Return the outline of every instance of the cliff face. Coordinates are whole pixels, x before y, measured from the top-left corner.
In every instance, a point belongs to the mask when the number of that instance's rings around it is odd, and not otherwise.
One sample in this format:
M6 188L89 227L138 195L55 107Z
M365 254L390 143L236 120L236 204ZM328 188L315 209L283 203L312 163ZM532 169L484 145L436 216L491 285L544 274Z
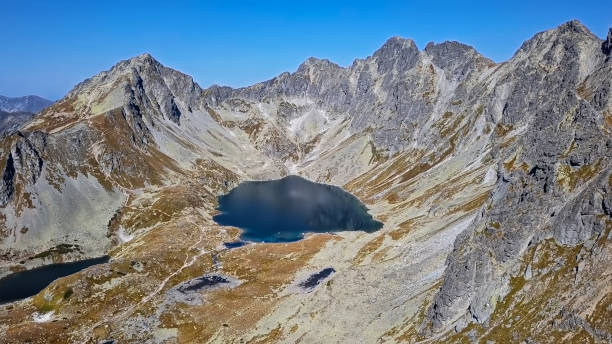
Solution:
M339 342L348 342L357 335L367 342L462 340L539 341L549 337L610 341L610 270L612 105L609 96L612 68L608 38L603 42L574 20L531 38L507 62L496 64L468 46L455 42L431 43L421 52L411 40L393 37L371 56L344 68L329 61L310 58L295 71L240 90L216 86L203 90L188 76L164 66L146 54L122 62L84 82L21 129L1 142L2 169L0 246L2 274L50 262L111 254L111 262L57 281L34 298L22 301L1 316L6 339L45 341L28 330L31 313L53 311L59 322L43 323L47 336L60 336L56 323L70 329L70 340L145 340L210 341L253 340L321 342L333 333ZM235 239L239 232L212 223L216 197L243 180L275 178L297 173L313 180L343 186L368 204L375 216L386 224L380 232L313 236L293 244L257 244L228 251L220 244ZM188 297L180 286L213 271L236 283L222 290L201 290ZM331 266L335 272L328 282L305 294L297 286L311 274ZM82 301L97 306L80 312ZM216 319L205 318L214 310Z
M507 64L511 71L503 84L495 87L506 89L507 95L496 126L497 137L491 153L497 164L498 181L493 189L487 206L481 210L473 224L460 235L448 260L443 284L428 313L435 331L459 319L460 328L472 321L483 323L496 311L495 303L504 299L509 291L511 278L522 275L517 260L529 265L529 276L536 274L530 257L524 257L527 252L540 249L543 242L551 239L562 247L581 247L581 253L576 259L576 264L586 264L597 255L606 260L610 258L605 242L610 239L610 165L611 145L609 120L610 102L608 98L609 83L603 75L611 72L599 40L578 23L570 22L554 30L539 34L525 43ZM559 289L558 301L564 293L574 296L585 291L578 285L572 290ZM597 279L590 282L600 287L605 287L606 279ZM595 285L587 290L595 297Z

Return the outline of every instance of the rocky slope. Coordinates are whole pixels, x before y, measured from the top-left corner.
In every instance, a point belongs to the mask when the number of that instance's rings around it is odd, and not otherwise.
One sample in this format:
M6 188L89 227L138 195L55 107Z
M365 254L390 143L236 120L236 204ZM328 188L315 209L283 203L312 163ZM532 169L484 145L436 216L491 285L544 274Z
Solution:
M295 71L240 90L216 86L203 90L188 76L166 67L146 54L124 61L82 83L15 134L1 140L1 185L0 270L3 274L52 262L110 254L111 261L56 281L37 296L0 308L1 337L7 342L353 342L356 337L365 342L508 342L611 341L610 270L612 105L608 95L611 85L610 33L605 42L574 20L528 39L508 62L496 64L460 42L429 43L421 52L411 40L393 37L371 56L344 68L326 60L310 58ZM212 220L217 196L244 180L276 178L295 173L313 180L342 186L362 199L385 227L376 233L345 232L337 235L318 234L290 244L254 244L229 250L221 244L239 236L238 229L218 226ZM317 276L327 276L323 283L304 289ZM218 287L201 287L214 280Z

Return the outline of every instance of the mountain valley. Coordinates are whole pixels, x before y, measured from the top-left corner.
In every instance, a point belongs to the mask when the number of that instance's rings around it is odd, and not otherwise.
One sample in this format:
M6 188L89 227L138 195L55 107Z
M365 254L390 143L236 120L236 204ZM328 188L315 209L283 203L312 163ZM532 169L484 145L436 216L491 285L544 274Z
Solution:
M215 85L203 90L191 77L161 64L147 53L128 59L78 84L69 93L0 141L0 277L50 264L110 256L110 261L58 279L33 297L0 306L0 341L10 343L141 343L330 343L458 342L539 343L612 341L612 96L612 30L603 41L578 21L570 21L527 40L508 62L496 63L466 45L456 42L430 43L421 51L411 39L392 37L371 56L343 67L326 60L309 58L294 71L239 90ZM215 223L219 198L245 181L278 179L291 175L336 186L356 196L383 225L377 232L351 231L306 234L304 239L290 242L254 243L229 249L225 244L240 240L240 229Z

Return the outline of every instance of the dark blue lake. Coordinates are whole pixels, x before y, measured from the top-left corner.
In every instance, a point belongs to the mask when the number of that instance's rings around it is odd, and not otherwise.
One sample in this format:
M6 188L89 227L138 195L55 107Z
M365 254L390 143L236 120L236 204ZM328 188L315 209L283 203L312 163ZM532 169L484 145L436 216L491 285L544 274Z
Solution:
M221 212L212 218L221 225L240 227L244 231L240 239L244 241L267 242L286 242L295 241L303 238L304 233L315 232L315 233L357 230L372 232L381 228L383 224L373 219L368 210L357 198L339 187L312 182L297 176L288 176L279 180L243 182L228 193L218 198L219 205L217 209Z
M67 263L63 263L51 264L25 271L17 272L0 279L0 304L26 298L35 295L56 279L75 273L92 265L109 262L109 256L102 257Z

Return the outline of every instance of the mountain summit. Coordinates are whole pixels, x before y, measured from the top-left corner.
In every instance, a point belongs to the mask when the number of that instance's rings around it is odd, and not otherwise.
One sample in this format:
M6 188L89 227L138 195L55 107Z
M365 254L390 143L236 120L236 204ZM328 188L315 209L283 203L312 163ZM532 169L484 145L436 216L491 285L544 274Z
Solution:
M215 86L202 90L191 77L161 64L147 53L122 62L76 86L72 91L0 143L0 276L52 263L109 255L110 261L57 280L35 296L2 308L0 338L6 342L319 342L368 343L391 342L550 342L552 338L569 342L609 342L612 337L610 280L612 257L612 120L610 38L603 42L575 20L528 39L510 60L497 64L461 42L430 43L420 51L412 41L394 36L370 56L345 67L317 58L309 58L297 70L251 86L237 89ZM229 249L240 235L238 228L220 226L213 221L218 197L243 181L278 179L290 174L342 187L366 203L374 217L385 224L379 232L311 233L298 242L278 244L255 243ZM325 282L303 289L319 277L326 276Z

